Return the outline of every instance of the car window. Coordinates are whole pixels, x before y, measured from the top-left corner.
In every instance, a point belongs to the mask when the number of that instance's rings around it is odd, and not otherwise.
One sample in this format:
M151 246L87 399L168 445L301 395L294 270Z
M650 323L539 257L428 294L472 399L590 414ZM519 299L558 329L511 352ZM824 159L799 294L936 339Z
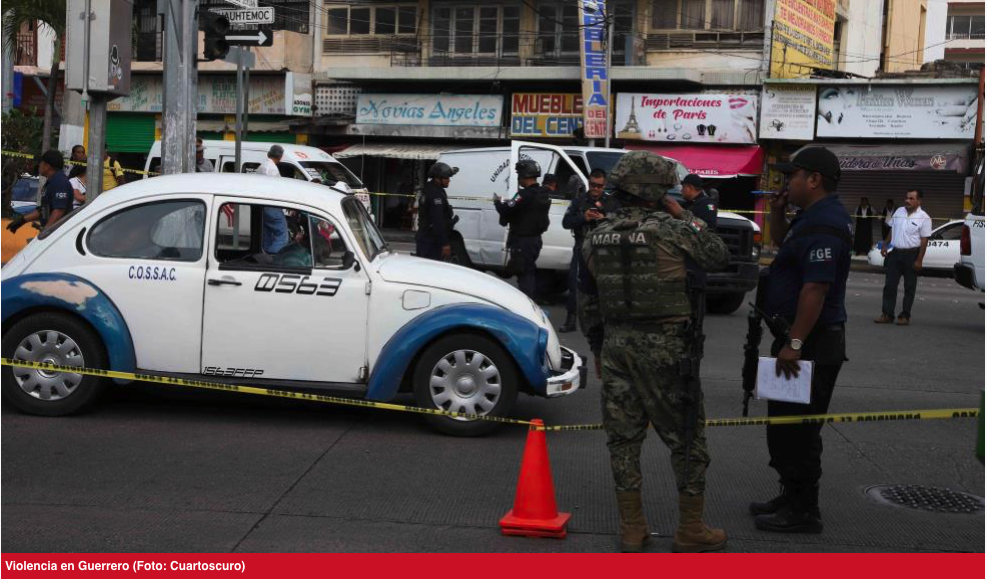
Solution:
M583 175L588 178L589 172L582 157L577 154L571 153L567 155L570 156L569 157Z
M961 239L963 223L957 223L952 225L944 227L938 231L934 238L947 241L957 241Z
M550 195L553 198L570 200L573 196L573 191L568 187L571 177L577 173L575 172L566 161L566 159L556 154L552 155L557 162L555 164L555 175L558 185L556 191ZM578 163L576 160L574 163Z
M368 259L372 260L383 251L387 250L387 245L382 235L367 214L366 210L360 201L354 197L348 197L342 201L343 212L349 226L361 250Z
M93 227L88 236L87 244L91 253L100 257L150 259L193 262L199 260L202 254L206 208L204 202L197 200L174 200L176 201L157 202L128 207L101 220Z
M341 181L345 183L350 187L354 189L360 189L364 188L364 184L352 173L344 166L337 162L327 162L299 161L308 173L309 179L319 179L325 184L332 186Z
M312 256L318 255L320 267L331 267L341 265L346 246L338 236L334 237L326 223L313 222L308 213L283 206L260 204L224 203L218 212L215 233L215 256L220 269L231 270L303 270L310 271L316 263ZM321 230L327 234L326 241L315 246L319 253L313 252L313 233L319 234Z
M241 173L254 173L260 165L260 163L254 162L241 162ZM229 160L223 163L221 171L229 173L235 172L235 161Z
M347 246L340 233L339 228L332 223L324 219L310 215L309 219L312 244L312 252L315 268L333 268L337 269L343 267L344 261L343 257L348 250Z

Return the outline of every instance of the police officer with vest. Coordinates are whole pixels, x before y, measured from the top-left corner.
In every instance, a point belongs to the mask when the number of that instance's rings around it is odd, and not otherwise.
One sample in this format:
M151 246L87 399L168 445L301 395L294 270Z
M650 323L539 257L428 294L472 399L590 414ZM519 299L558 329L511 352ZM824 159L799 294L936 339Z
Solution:
M718 213L716 203L706 194L701 177L695 174L690 174L682 179L682 196L684 200L683 207L688 210L695 216L703 220L712 231L716 229ZM695 281L699 287L705 288L707 275L706 269L699 267L691 258L687 260L688 270L693 273Z
M535 301L537 290L536 262L542 248L541 234L548 230L551 201L548 190L538 184L537 178L541 176L541 166L534 160L527 159L517 162L515 169L521 189L513 199L505 201L495 196L494 203L500 218L500 225L510 227L507 242L507 248L510 254L508 271L518 277L518 288L530 298Z
M430 179L424 186L418 200L418 230L416 234L416 256L437 260L448 260L451 256L451 248L449 237L453 227L453 211L449 203L445 189L449 186L451 177L458 173L458 168L454 168L443 162L437 162L430 168L429 175Z
M801 150L788 162L775 167L787 176L787 188L771 199L770 231L773 239L782 240L777 254L758 293L765 295L762 307L768 315L781 317L790 325L787 335L775 336L771 354L777 358L776 373L788 377L799 373L798 361L813 361L810 404L768 401L768 416L819 414L827 412L835 384L845 358L846 284L850 269L852 246L851 219L836 193L841 171L836 155L824 147L810 147ZM757 528L768 531L818 533L823 530L818 502L822 447L821 424L801 425L768 425L767 440L771 466L778 472L782 493L768 501L749 504ZM789 202L801 210L790 223L786 220L785 210Z
M63 171L64 161L60 152L56 150L49 150L41 156L39 166L39 174L46 178L42 191L39 208L25 215L16 214L7 226L9 232L14 233L27 222L37 221L42 229L55 225L68 213L72 210L72 204L74 197L73 189L67 177Z
M708 226L665 195L678 181L673 163L648 151L631 151L619 159L609 175L610 188L615 190L622 207L588 234L583 250L589 272L596 282L599 313L605 328L601 353L603 418L621 521L621 551L638 552L650 536L642 509L640 452L650 423L671 451L671 463L678 491L679 524L672 543L676 552L701 552L721 549L727 541L724 531L707 527L703 521L705 471L708 464L701 391L690 390L690 356L697 356L693 346L703 340L694 330L701 323L691 302L685 258L690 256L703 268L725 267L730 257L726 245Z
M581 270L586 270L581 253L586 233L594 228L604 219L618 209L619 205L614 197L606 190L606 174L602 169L596 168L589 175L589 191L580 190L573 198L563 218L562 226L571 231L575 241L568 278L569 294L567 301L567 316L563 325L557 329L561 333L573 332L576 328L578 301L577 297Z

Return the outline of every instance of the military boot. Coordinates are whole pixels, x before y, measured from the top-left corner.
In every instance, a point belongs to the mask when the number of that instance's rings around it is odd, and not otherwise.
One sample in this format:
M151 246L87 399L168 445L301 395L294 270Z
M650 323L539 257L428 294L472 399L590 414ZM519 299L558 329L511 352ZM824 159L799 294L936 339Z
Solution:
M761 502L754 501L749 504L749 510L752 515L757 515L770 514L775 512L790 501L791 497L791 485L782 481L780 484L779 495L767 501Z
M565 322L558 329L558 333L567 333L575 331L577 328L577 319L575 313L568 313Z
M703 523L704 495L691 495L679 493L679 504L680 522L673 539L673 552L694 552L692 553L715 551L724 548L727 540L725 532L721 529L710 529Z
M822 532L823 526L818 505L818 496L819 488L817 484L810 484L793 489L790 500L783 506L773 513L759 515L755 517L755 525L758 529L773 532L796 533L808 533L817 534Z
M641 552L644 544L650 539L650 534L643 514L641 494L639 490L638 492L617 492L617 501L620 515L621 527L620 552Z

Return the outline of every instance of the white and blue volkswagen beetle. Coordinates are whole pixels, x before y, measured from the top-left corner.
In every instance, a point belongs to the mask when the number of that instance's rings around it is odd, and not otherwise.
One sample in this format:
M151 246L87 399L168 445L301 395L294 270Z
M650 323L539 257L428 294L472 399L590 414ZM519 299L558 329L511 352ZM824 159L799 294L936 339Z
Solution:
M573 351L562 347L545 313L517 289L493 277L458 266L391 252L358 199L321 185L277 177L200 173L157 177L122 186L105 193L42 234L2 268L2 354L7 358L258 385L385 401L412 391L419 405L456 412L508 416L519 392L549 397L573 394L585 380L585 365ZM3 395L18 409L33 414L62 415L81 410L95 400L104 382L95 376L3 367ZM494 422L429 415L432 425L451 434L476 435L492 429Z

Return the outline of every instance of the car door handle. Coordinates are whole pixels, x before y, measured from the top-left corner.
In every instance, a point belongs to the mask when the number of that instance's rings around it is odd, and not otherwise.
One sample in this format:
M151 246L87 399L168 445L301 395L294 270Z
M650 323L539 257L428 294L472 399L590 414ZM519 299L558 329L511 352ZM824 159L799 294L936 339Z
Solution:
M208 285L216 286L225 285L240 286L243 284L229 276L217 279L208 279Z

